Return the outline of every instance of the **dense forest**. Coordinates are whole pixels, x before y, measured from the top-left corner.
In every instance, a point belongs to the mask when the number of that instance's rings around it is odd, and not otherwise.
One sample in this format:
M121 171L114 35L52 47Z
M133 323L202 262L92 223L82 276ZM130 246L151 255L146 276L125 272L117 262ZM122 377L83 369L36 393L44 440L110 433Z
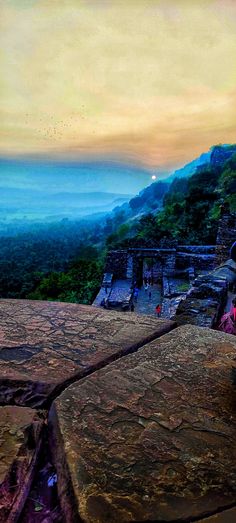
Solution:
M72 221L64 219L59 222L43 226L36 225L28 231L14 233L9 232L1 236L0 257L0 296L6 298L24 298L88 303L92 302L100 285L107 249L141 245L155 245L164 240L174 242L196 244L214 244L216 240L217 226L222 202L227 201L232 212L236 211L236 146L218 146L214 148L209 162L198 167L192 176L177 178L169 182L155 182L130 201L116 208L103 219L91 221Z
M219 146L214 148L209 162L197 168L194 174L189 177L175 178L170 184L167 192L163 194L162 208L157 212L152 212L151 208L137 220L129 219L117 228L113 221L110 233L105 242L111 248L133 246L148 244L155 244L164 238L184 244L214 244L216 240L217 227L220 214L220 207L223 202L228 202L231 212L236 211L236 146Z

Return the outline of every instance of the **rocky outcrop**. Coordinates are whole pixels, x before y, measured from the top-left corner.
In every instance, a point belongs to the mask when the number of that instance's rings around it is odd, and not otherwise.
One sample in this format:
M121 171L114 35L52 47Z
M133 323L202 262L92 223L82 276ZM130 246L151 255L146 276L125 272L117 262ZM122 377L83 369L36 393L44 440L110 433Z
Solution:
M220 306L219 302L213 299L209 298L194 298L190 293L187 297L179 302L175 315L173 316L177 322L178 325L190 324L195 325L201 327L207 327L211 328L215 326L220 316Z
M213 168L220 169L224 166L224 163L232 157L232 155L236 154L236 145L226 145L228 146L223 145L219 145L213 147L210 159L210 164Z
M208 517L210 523L231 523L236 504L235 495L236 487L235 398L236 337L188 325L177 328L175 323L132 313L117 313L75 304L2 300L0 306L0 380L1 400L9 405L0 406L0 523L77 523L81 521L92 523L139 521L198 521ZM46 411L30 409L29 404L51 408L48 419ZM54 459L54 467L48 449L48 437ZM58 497L52 499L58 478ZM40 444L43 452L39 454Z
M224 311L225 306L227 302L227 294L229 289L234 289L236 282L236 262L230 259L223 264L207 274L199 275L194 281L192 286L184 299L178 305L175 316L172 317L177 321L178 325L189 323L206 327L216 327Z
M12 406L4 406L0 408L0 523L13 523L17 522L21 511L29 491L41 442L41 435L43 424L43 415L29 408L25 408Z
M134 350L151 340L170 330L176 325L172 322L159 320L130 313L125 314L106 311L94 307L65 303L40 302L13 300L1 300L0 306L0 404L15 404L27 406L46 406L64 387L130 351Z
M231 377L231 369L236 353L236 342L235 337L188 325L181 327L112 364L96 372L70 387L53 403L50 413L50 430L59 480L59 492L67 523L74 523L81 520L85 522L170 521L193 521L228 507L235 503L236 478L235 399L235 389Z

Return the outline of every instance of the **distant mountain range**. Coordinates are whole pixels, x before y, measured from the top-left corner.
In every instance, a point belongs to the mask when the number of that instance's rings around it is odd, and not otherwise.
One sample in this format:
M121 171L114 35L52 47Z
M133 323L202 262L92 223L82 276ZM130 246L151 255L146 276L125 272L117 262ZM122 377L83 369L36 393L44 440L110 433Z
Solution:
M143 187L148 184L151 174L146 168L109 161L91 162L58 162L20 159L0 158L0 220L6 221L27 219L32 220L58 219L66 217L75 219L91 215L99 216L108 213L115 207L128 201Z
M24 160L0 159L0 220L6 222L25 219L32 220L58 220L65 217L75 219L87 216L97 218L112 212L113 216L122 211L125 220L132 220L150 212L154 213L162 208L163 198L172 182L176 178L190 177L202 165L212 162L216 165L224 160L230 153L233 146L225 145L213 147L163 180L159 180L149 185L151 173L144 168L112 162L60 163L28 161ZM139 187L143 188L138 194Z
M40 160L12 159L0 157L0 187L7 187L23 189L32 189L49 193L62 192L91 193L95 192L100 193L106 192L111 193L135 195L150 182L152 173L145 167L129 164L108 161L86 162L64 162Z
M105 213L109 212L115 207L129 201L132 195L124 194L102 192L76 193L59 192L54 194L43 191L39 191L32 189L27 189L0 187L0 219L10 220L25 218L31 220L50 220L54 217L58 219L65 217L74 219L97 213Z
M162 181L156 181L141 191L140 191L138 195L132 198L129 202L125 202L122 206L114 209L111 214L114 216L121 212L124 214L123 223L138 219L142 216L150 213L155 214L163 207L163 200L169 189L172 188L174 180L177 178L190 178L202 166L208 164L215 168L221 165L235 153L236 153L236 146L234 145L225 144L223 145L214 146L207 152L202 154L197 158L187 164L183 167L177 170L170 176Z

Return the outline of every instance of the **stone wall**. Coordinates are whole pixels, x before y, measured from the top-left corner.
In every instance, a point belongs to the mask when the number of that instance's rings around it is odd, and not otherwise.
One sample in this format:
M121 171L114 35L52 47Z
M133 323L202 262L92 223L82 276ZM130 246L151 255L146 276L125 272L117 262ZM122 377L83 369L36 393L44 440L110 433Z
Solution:
M215 245L178 245L177 250L177 252L183 252L193 254L215 254Z
M105 268L105 272L108 273L112 273L114 279L126 279L127 272L127 268L128 254L127 250L112 250L114 251L109 251L107 256Z
M234 287L236 280L236 263L232 260L228 260L225 264L205 275L200 275L194 280L193 285L185 299L180 302L176 312L175 319L179 325L189 323L200 326L215 327L223 313L227 300L227 293L229 289Z
M148 249L136 248L138 249L118 250L110 251L107 256L105 268L105 273L112 273L114 279L126 279L127 277L128 260L132 257L132 265L133 281L142 281L140 274L142 271L143 262L144 258L150 258L153 260L155 276L155 280L161 280L164 272L171 275L175 270L176 253L176 249Z
M216 252L215 265L216 267L220 265L228 259L230 255L230 250L232 245L236 239L236 213L231 213L227 205L223 205L221 211L221 218L220 218L218 231L216 243Z
M176 259L176 270L184 270L192 266L197 272L202 271L209 271L213 269L215 265L215 254L190 253L188 252L177 252Z
M162 255L163 263L163 271L167 274L173 274L175 270L176 266L176 252L171 252L167 253L163 253Z
M146 249L138 248L134 249L110 251L107 256L105 272L112 273L115 279L126 279L127 275L127 266L128 258L132 257L133 261L132 265L133 271L133 280L136 281L140 279L139 276L143 261L144 258L151 258L155 267L155 280L157 279L161 280L163 275L173 275L176 270L184 270L193 267L197 272L201 271L212 270L214 266L215 255L214 254L214 246L182 246L177 249Z
M227 299L227 282L225 282L223 286L213 278L212 279L208 278L205 282L203 280L198 286L196 280L194 285L186 296L179 304L176 311L175 317L174 317L178 325L191 324L203 327L207 327L211 328L215 327L223 312Z

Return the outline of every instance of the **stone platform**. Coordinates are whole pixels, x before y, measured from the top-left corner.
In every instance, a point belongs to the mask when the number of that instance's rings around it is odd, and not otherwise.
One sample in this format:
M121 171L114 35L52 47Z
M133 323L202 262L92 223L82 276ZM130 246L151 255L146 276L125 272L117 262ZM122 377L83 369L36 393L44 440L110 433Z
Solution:
M41 440L47 453L49 440L58 479L58 491L63 517L58 510L51 514L48 506L40 506L40 512L30 515L32 523L79 523L107 523L152 521L167 522L231 523L235 521L236 497L236 387L232 379L232 366L236 366L236 337L211 330L188 325L176 327L175 323L132 313L118 313L75 304L5 300L0 300L0 402L6 406L0 406L0 523L30 523L24 512L21 520L19 515L28 496L28 501L34 499L33 489L28 495L36 468L40 464L39 451ZM44 411L28 407L43 405Z
M141 317L131 313L116 313L88 306L74 304L18 300L0 300L0 404L15 404L34 407L44 406L68 384L90 373L113 360L139 347L170 330L175 326L174 322L157 320L146 316Z
M236 504L236 391L232 382L231 369L236 353L236 342L235 337L192 326L183 326L153 342L71 386L53 403L49 417L56 463L59 475L59 491L67 522L76 522L79 514L83 522L169 521L193 521ZM70 489L65 489L65 485L70 485Z

